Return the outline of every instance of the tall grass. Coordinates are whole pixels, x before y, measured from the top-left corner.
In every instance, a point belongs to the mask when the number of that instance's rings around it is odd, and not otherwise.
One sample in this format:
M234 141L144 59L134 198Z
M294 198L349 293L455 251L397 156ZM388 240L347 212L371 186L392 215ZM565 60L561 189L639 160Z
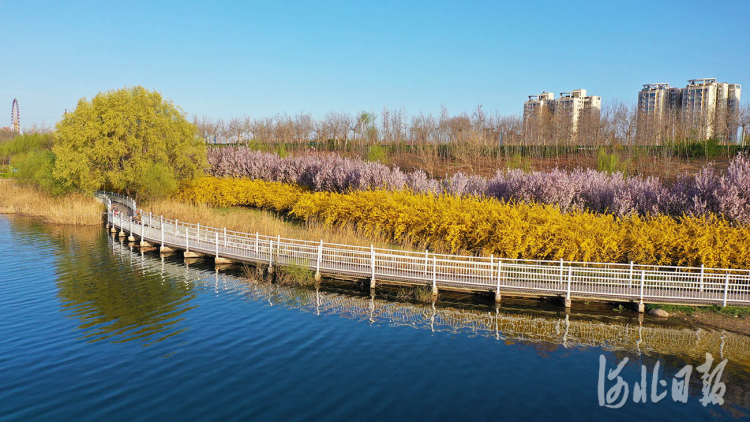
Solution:
M424 243L414 242L409 237L399 242L395 242L382 236L367 234L355 228L354 224L341 224L334 227L330 227L314 219L306 221L295 220L277 212L266 210L241 207L216 207L203 203L196 203L174 199L159 199L142 204L144 211L181 221L205 224L210 226L248 233L257 233L274 236L278 235L287 238L315 241L323 240L328 243L334 243L361 246L371 246L387 249L400 248L424 250ZM434 252L445 252L448 250L442 249Z
M48 223L78 225L96 225L102 223L103 205L90 196L76 193L71 193L64 196L53 196L35 187L21 184L11 180L0 179L0 214L17 214L27 216L36 217Z

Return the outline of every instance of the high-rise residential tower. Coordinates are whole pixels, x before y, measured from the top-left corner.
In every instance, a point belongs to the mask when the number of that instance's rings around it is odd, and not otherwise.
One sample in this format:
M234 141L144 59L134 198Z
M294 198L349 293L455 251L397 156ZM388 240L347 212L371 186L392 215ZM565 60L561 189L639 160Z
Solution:
M586 89L580 89L567 92L562 92L556 100L553 93L545 92L538 95L531 95L524 105L524 127L529 131L533 127L538 127L544 120L555 126L557 130L563 130L573 135L577 132L579 123L584 116L588 115L598 118L601 108L601 96L587 96Z
M665 135L665 131L674 130L678 120L688 136L703 139L718 137L729 142L735 142L737 135L741 88L740 84L718 83L715 78L690 79L685 88L674 88L665 83L644 85L638 95L638 130L641 137L653 138L657 142Z

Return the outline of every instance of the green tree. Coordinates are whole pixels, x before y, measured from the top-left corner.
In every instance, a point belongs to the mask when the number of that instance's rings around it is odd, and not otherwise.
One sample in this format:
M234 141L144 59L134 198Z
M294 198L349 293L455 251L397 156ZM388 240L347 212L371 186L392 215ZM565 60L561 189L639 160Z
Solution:
M183 111L156 92L151 92L140 86L134 86L98 94L90 101L81 98L74 112L67 114L57 125L58 138L53 149L56 156L54 175L66 186L85 191L100 189L123 191L130 195L162 196L171 193L181 181L193 179L206 168L206 147L198 135L196 127L187 120Z

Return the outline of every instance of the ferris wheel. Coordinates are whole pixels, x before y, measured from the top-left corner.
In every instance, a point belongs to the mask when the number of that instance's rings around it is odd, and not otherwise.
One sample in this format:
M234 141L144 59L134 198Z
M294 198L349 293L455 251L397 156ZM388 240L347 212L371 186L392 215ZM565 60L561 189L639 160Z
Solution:
M17 99L14 98L12 105L11 114L11 132L19 133L21 132L20 125L20 114L19 107Z

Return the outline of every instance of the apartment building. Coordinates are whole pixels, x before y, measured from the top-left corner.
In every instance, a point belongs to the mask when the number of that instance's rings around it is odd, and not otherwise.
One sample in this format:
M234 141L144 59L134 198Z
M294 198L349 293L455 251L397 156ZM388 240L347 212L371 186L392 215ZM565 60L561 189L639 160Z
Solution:
M680 88L670 87L668 83L657 83L655 84L644 84L642 89L638 95L638 114L646 116L655 116L661 118L671 110L679 109L682 101L682 91Z
M642 135L659 137L663 130L675 127L678 118L681 124L691 135L703 140L715 136L725 139L730 142L736 142L738 123L741 88L740 84L719 83L715 78L690 79L684 88L669 87L667 83L645 84L638 95L638 129Z
M553 93L544 92L538 95L530 95L528 100L524 103L524 126L527 128L544 116L564 127L568 128L572 135L577 131L579 122L582 116L586 113L592 113L598 117L601 109L601 97L597 96L587 96L587 91L584 89L573 90L573 91L560 93L560 97L555 99Z
M638 94L637 119L637 136L658 144L674 126L680 109L682 104L682 88L672 87L667 83L655 83L653 84L644 84L641 90Z
M534 116L539 116L546 112L551 112L554 106L554 94L545 91L538 95L532 95L528 96L528 100L524 103L524 120L525 120Z

